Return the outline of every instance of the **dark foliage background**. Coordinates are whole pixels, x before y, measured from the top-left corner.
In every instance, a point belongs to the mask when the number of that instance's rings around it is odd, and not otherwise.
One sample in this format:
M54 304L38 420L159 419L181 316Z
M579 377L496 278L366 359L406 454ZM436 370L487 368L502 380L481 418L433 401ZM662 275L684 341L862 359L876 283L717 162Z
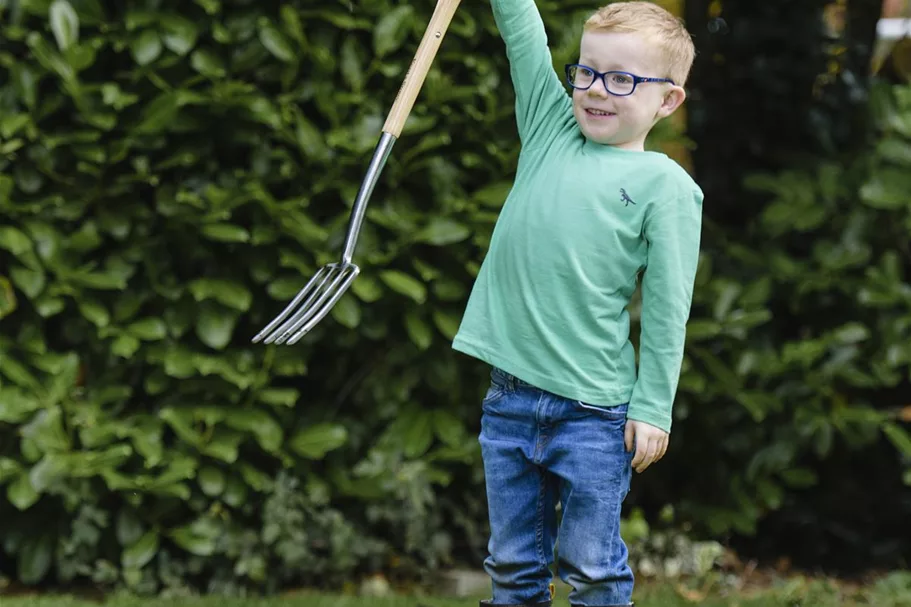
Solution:
M403 580L457 563L478 564L486 541L484 498L476 434L487 369L453 353L449 344L514 169L518 152L505 57L486 2L460 9L371 205L356 257L364 272L327 320L297 348L254 347L249 340L321 265L337 257L351 203L387 112L432 9L431 3L204 0L1 0L0 10L0 572L24 584L88 583L175 594L197 589L236 593L302 584L334 585L375 570ZM708 194L705 241L670 456L637 482L629 501L656 522L658 510L673 503L676 523L696 536L738 541L745 553L792 554L809 563L850 547L854 565L902 563L910 543L895 531L911 512L907 394L911 323L908 238L911 149L911 88L894 84L872 88L862 73L870 32L862 28L822 93L813 91L838 41L822 40L818 3L689 3L686 15L702 52L694 76L686 136L678 123L662 125L649 144L675 152L694 146L694 171ZM574 56L581 22L591 4L540 0L558 66Z

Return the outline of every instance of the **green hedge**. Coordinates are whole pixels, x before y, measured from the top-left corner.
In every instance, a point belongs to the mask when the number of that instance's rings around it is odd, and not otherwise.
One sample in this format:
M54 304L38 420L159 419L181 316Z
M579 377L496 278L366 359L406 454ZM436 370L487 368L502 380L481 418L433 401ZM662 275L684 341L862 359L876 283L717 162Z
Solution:
M363 272L329 318L296 348L254 346L249 341L320 266L338 256L351 203L386 115L433 7L372 0L355 3L182 1L6 0L0 12L0 315L0 558L4 573L26 584L88 582L154 592L274 590L296 584L336 585L371 570L404 579L459 561L477 562L485 547L485 505L476 436L486 370L448 347L516 163L518 150L504 53L486 4L460 8L413 115L373 197L356 257ZM909 212L892 194L904 178L880 165L902 160L910 134L895 126L872 166L819 168L820 180L799 174L759 181L779 193L756 228L762 249L751 249L708 227L672 450L662 466L641 481L641 504L673 502L680 517L707 534L748 533L793 490L814 484L812 464L796 464L815 452L823 458L837 436L873 441L882 429L907 454L907 433L867 396L908 376L908 320L900 255L874 229L899 231ZM588 2L539 2L550 29L557 66L572 56ZM652 144L681 139L665 124ZM792 317L771 319L772 310L790 310Z
M338 256L347 214L382 124L432 9L379 1L359 4L217 2L104 3L74 2L4 2L1 98L3 324L0 345L0 483L3 488L2 550L15 564L7 573L27 584L90 579L149 591L197 586L218 590L308 583L337 584L357 571L377 570L407 577L483 549L484 514L475 431L483 371L452 353L448 346L517 156L511 103L504 91L505 63L487 6L459 12L411 120L374 196L357 255L364 274L304 346L292 348L253 347L249 340L322 264Z
M883 119L870 112L870 66L882 2L847 2L844 32L830 32L822 17L829 0L751 2L687 0L685 13L699 49L691 88L688 132L698 144L694 157L695 174L706 193L709 222L705 232L707 252L716 271L738 288L761 279L763 307L772 317L738 342L710 340L711 349L737 376L727 394L755 391L780 402L781 411L763 418L761 429L702 417L678 426L677 445L687 443L671 463L681 483L651 485L650 498L659 502L694 494L702 504L731 503L731 479L756 488L752 453L777 466L810 469L812 482L806 489L766 490L773 499L749 502L762 523L754 528L748 515L739 526L756 534L734 544L749 554L759 549L772 558L785 554L805 566L850 569L893 566L911 559L911 543L896 534L911 512L902 478L909 466L899 431L887 425L894 441L877 432L882 416L895 422L911 388L903 339L907 304L900 296L881 310L859 296L872 290L873 268L888 267L889 289L899 294L908 282L907 208L900 203L887 208L866 197L877 182L893 193L908 186L898 174L906 169L907 129L901 126L909 111L901 87L890 93L893 117ZM720 449L695 449L697 435L733 443ZM685 464L712 471L697 480L695 494ZM738 454L719 466L718 457L733 451ZM849 340L864 337L855 344L831 341L836 336ZM712 407L733 400L708 397ZM710 301L695 316L710 316ZM764 361L758 370L750 359ZM773 512L762 504L779 504Z

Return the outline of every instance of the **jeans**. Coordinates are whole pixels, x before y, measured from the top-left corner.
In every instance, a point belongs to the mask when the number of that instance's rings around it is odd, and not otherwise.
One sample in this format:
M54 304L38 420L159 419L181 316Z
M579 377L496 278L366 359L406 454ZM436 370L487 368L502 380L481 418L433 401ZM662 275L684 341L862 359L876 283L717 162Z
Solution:
M547 393L495 368L482 407L480 442L484 466L491 533L484 568L492 580L493 604L521 605L548 601L556 545L558 576L571 587L570 604L579 606L630 605L635 578L628 564L628 550L620 535L621 505L630 488L632 453L627 453L624 444L627 404L607 408L595 407ZM559 501L561 514L558 528L557 505Z

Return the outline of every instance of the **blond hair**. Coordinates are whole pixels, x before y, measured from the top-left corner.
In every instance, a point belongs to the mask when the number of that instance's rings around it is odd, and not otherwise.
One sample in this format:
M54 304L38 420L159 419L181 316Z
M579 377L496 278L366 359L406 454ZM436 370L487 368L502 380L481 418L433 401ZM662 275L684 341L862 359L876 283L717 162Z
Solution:
M626 32L643 34L655 42L662 56L667 73L663 76L672 79L678 86L684 86L688 78L695 56L695 48L691 37L682 21L666 10L652 2L642 1L617 1L600 8L585 22L584 31L618 32Z

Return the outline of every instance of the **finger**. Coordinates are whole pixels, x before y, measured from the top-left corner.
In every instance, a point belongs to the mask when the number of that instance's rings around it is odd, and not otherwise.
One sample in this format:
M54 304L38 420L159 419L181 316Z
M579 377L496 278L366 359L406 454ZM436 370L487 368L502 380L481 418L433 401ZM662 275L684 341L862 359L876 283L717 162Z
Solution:
M632 468L637 468L643 460L646 454L647 442L640 437L636 436L633 444L634 454L631 464Z
M631 466L639 471L639 469L646 460L648 456L648 451L651 441L642 437L637 437L636 444L636 453Z
M625 427L625 434L624 438L625 442L625 447L627 452L631 452L633 449L635 438L635 431L634 424L628 422Z
M660 439L660 448L655 460L656 462L661 460L665 455L667 451L669 444L669 437L665 436Z
M652 438L648 443L646 450L646 454L641 463L637 469L637 472L642 473L654 462L659 449L658 439Z

